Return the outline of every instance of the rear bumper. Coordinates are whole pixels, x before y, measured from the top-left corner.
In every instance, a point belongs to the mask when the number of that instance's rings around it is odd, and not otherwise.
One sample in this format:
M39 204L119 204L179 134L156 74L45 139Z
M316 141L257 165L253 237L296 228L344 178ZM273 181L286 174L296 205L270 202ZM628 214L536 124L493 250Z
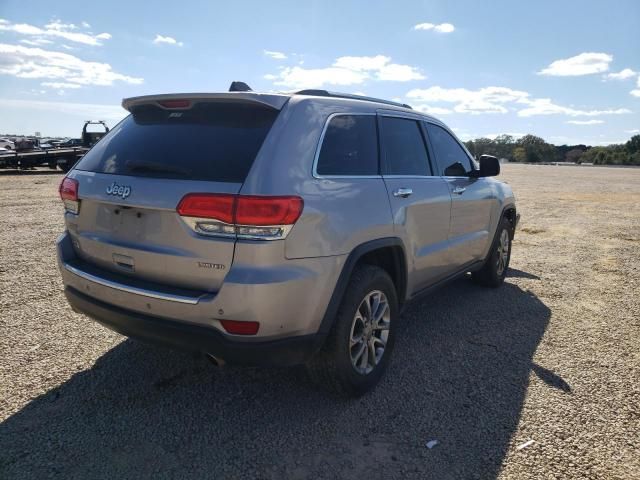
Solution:
M165 345L174 348L213 355L227 363L241 365L289 366L304 363L320 348L323 339L322 335L306 335L267 341L240 341L230 340L215 328L192 324L138 313L105 303L81 293L70 287L65 287L65 295L74 311L87 315L106 327L123 335L146 342Z
M75 251L70 233L66 232L59 237L57 244L59 266L64 286L98 301L144 316L163 318L216 330L226 338L236 342L273 341L280 339L313 335L318 331L344 262L344 257L329 257L289 260L283 260L284 242L265 242L248 247L240 242L236 245L236 258L220 289L214 292L189 290L130 277L103 269L83 260ZM249 337L227 334L220 323L221 319L260 322L260 327L257 335ZM272 261L270 257L278 257L279 261Z

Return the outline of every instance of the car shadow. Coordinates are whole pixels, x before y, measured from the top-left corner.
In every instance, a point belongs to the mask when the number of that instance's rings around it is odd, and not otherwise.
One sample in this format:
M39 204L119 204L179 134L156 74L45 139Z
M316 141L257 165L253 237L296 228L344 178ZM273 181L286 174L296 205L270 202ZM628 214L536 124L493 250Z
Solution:
M548 370L532 363L532 358L550 320L550 310L534 295L509 282L497 289L480 288L465 278L408 306L399 322L393 362L377 389L358 399L339 398L311 384L302 369L214 368L205 359L125 340L98 359L93 368L74 374L67 382L32 401L0 425L0 478L38 478L51 475L67 478L332 478L496 478L517 426L532 370L550 386L569 392L569 384ZM439 443L431 449L425 444L432 439Z
M540 277L534 274L527 272L521 271L523 270L514 269L510 267L507 272L507 277L510 278L522 278L527 279L540 280Z

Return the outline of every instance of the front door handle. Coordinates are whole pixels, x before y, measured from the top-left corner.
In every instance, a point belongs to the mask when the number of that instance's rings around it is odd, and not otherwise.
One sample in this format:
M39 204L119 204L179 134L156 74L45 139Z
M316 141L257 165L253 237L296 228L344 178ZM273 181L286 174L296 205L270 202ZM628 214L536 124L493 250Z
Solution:
M466 191L466 187L462 187L458 186L452 190L452 193L460 195Z
M410 196L413 192L412 189L408 188L399 188L394 191L393 192L393 196L396 197L406 198Z

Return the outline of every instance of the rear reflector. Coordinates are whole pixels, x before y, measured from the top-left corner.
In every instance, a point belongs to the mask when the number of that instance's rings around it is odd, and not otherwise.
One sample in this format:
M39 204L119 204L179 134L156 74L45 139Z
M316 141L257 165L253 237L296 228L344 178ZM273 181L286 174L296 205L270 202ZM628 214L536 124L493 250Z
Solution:
M249 196L226 194L193 193L185 195L177 207L177 212L183 217L188 217L187 223L199 234L214 236L218 235L229 236L235 235L239 238L264 239L271 240L284 238L292 226L298 219L302 212L304 204L302 198L295 196Z
M238 335L254 335L258 333L259 327L259 322L246 321L224 320L220 320L220 322L227 333Z
M174 99L176 100L171 100L159 101L158 104L165 108L172 109L179 109L177 108L183 109L191 107L191 101L183 99Z
M79 184L77 180L66 177L64 177L60 184L59 189L59 193L62 200L64 204L66 211L74 214L78 214L79 210L78 192L78 188Z

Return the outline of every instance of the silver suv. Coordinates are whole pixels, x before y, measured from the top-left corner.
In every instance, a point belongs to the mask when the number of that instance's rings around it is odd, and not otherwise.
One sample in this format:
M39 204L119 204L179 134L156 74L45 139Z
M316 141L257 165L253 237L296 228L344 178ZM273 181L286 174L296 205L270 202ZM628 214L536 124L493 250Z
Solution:
M357 396L377 383L390 360L399 313L406 302L468 272L480 283L496 287L503 282L509 262L512 240L518 217L510 186L490 178L500 173L497 158L483 156L478 163L442 122L395 102L317 90L285 94L266 94L243 91L220 93L156 95L124 99L123 105L131 114L99 141L70 171L59 186L65 209L66 230L56 243L67 298L73 309L126 336L205 353L220 363L283 365L306 363L312 376L337 390Z

